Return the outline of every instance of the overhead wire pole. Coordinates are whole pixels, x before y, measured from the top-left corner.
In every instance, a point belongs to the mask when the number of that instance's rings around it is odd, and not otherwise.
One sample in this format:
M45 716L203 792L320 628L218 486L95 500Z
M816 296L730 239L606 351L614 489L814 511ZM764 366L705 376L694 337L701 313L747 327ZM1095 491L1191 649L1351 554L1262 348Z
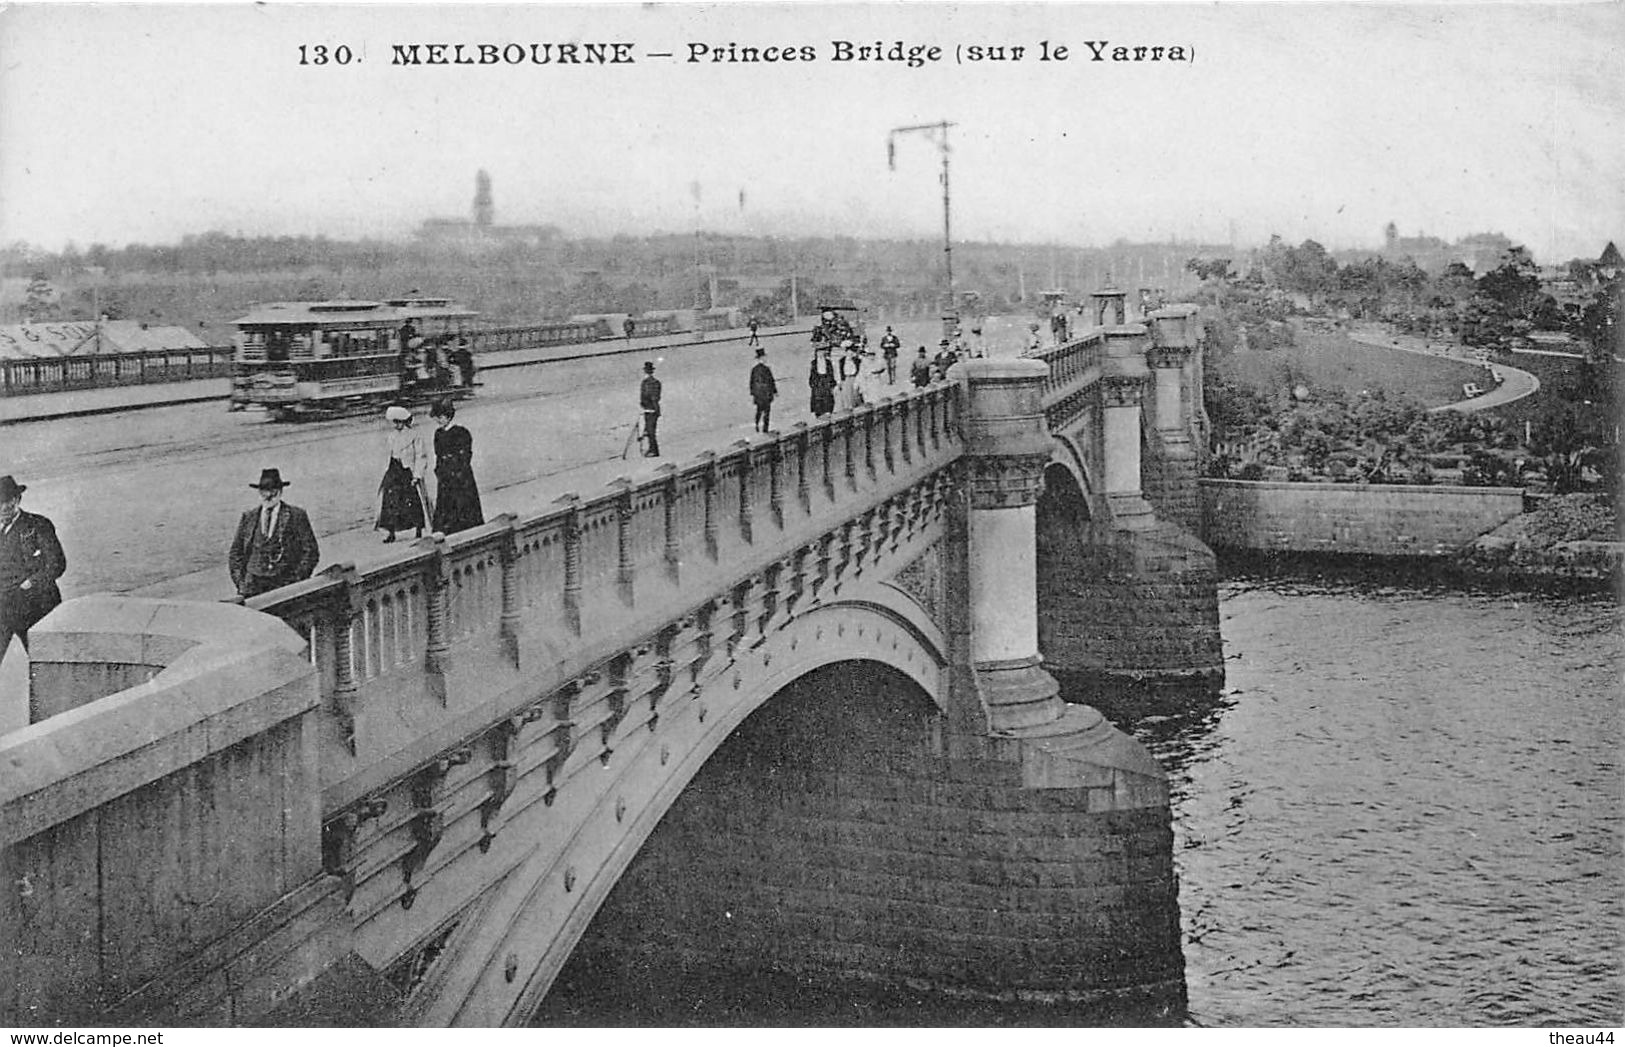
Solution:
M950 149L947 130L956 124L945 120L934 123L893 128L889 133L887 143L889 170L895 170L895 140L898 135L910 133L925 133L938 145L942 160L941 182L943 190L944 249L946 282L945 303L943 318L944 334L951 336L958 324L958 304L955 290L952 263L951 218L951 199L949 173Z

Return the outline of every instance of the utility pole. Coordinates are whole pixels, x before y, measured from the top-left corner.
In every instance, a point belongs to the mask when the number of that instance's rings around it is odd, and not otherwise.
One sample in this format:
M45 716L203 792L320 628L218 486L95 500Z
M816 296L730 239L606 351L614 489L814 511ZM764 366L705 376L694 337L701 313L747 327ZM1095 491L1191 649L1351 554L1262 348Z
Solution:
M958 323L958 305L952 266L951 217L949 170L950 152L948 132L954 123L945 120L934 123L893 128L889 133L887 143L889 169L895 170L895 139L899 134L924 133L938 146L942 161L941 181L943 192L944 249L946 284L943 315L944 334L951 336Z

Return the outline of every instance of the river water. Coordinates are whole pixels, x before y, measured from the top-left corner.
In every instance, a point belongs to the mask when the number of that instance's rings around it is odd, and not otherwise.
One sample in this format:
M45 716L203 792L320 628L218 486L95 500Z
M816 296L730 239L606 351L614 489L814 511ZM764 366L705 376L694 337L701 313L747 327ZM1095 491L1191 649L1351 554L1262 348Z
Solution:
M1230 579L1221 588L1221 611L1228 677L1223 696L1186 714L1120 720L1158 756L1170 775L1189 999L1188 1024L1205 1026L1620 1026L1625 890L1621 758L1622 615L1612 597L1493 592L1304 577ZM1077 1024L1091 1016L831 995L781 977L744 984L724 972L687 971L664 997L636 1000L604 990L612 973L566 969L538 1024L909 1025Z
M1132 726L1170 771L1191 1022L1205 1026L1310 1025L1472 1026L1622 1024L1622 940L1625 936L1621 750L1622 614L1612 598L1394 587L1367 582L1260 579L1226 582L1220 602L1228 675L1225 695L1215 708Z

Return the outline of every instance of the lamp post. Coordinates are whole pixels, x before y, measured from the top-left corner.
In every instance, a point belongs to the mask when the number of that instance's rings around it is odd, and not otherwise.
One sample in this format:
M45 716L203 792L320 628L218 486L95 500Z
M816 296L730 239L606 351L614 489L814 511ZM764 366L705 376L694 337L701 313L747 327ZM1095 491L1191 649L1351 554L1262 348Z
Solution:
M943 320L944 336L951 336L958 324L958 305L955 293L952 262L950 202L949 159L950 149L947 130L955 124L945 120L934 123L893 128L889 133L887 143L889 169L895 170L895 141L898 135L912 133L924 133L938 146L942 161L944 248L946 279Z

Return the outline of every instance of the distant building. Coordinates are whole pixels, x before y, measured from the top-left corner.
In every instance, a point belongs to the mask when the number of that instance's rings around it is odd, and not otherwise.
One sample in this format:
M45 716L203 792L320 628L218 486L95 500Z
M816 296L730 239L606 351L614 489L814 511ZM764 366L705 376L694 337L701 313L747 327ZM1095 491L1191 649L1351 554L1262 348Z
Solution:
M494 249L503 245L516 244L534 247L556 240L562 232L554 225L526 225L500 226L495 224L494 199L491 176L481 169L476 176L476 188L471 218L434 217L423 221L416 235L418 239L437 246L472 252Z
M1570 290L1570 299L1576 301L1595 292L1598 288L1620 278L1625 272L1625 259L1614 243L1610 241L1596 260L1576 259L1568 264L1565 271L1566 281L1553 281L1558 285Z
M1620 276L1625 270L1625 260L1613 241L1609 241L1595 265L1595 271L1602 280L1611 280Z
M194 333L180 326L152 325L137 321L112 320L99 323L92 321L61 321L0 325L0 359L146 352L159 350L204 348L207 344Z
M1389 222L1384 230L1384 245L1380 254L1395 262L1409 258L1419 267L1430 272L1439 272L1454 262L1461 262L1477 274L1488 272L1500 264L1501 257L1513 246L1513 242L1501 233L1480 233L1461 238L1452 244L1436 237L1423 234L1412 237L1401 236L1395 223Z

